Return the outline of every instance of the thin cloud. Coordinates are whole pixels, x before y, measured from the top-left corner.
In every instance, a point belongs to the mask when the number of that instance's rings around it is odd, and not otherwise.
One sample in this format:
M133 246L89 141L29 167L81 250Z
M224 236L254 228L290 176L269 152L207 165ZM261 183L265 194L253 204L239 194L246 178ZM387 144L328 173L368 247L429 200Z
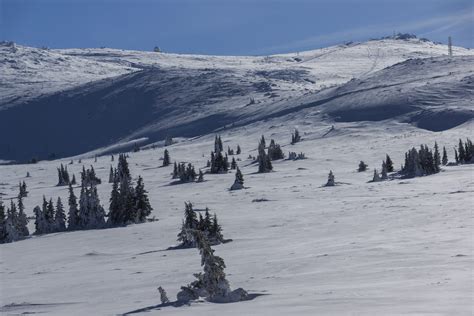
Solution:
M258 54L262 54L291 51L295 51L320 46L325 44L373 37L390 34L394 31L401 32L419 32L419 35L425 36L442 32L449 30L460 25L472 25L474 18L471 9L446 16L438 17L396 25L392 24L372 25L346 30L314 36L304 39L281 45L277 45L258 50L253 53Z

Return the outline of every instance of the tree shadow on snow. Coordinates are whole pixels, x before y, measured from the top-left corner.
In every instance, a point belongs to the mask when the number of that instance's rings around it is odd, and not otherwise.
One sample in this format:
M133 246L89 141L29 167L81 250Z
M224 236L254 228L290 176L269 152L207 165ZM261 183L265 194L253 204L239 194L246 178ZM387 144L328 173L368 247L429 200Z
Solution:
M180 307L185 305L190 307L191 303L195 303L204 302L204 300L196 300L194 301L186 302L176 301L165 303L160 304L141 308L127 312L120 315L130 315L139 313L148 312L154 310L160 310L165 307L176 307L174 308ZM266 295L270 295L269 294L257 293L250 293L245 300L239 301L238 302L218 303L216 301L216 304L224 304L235 303L252 300L260 296Z

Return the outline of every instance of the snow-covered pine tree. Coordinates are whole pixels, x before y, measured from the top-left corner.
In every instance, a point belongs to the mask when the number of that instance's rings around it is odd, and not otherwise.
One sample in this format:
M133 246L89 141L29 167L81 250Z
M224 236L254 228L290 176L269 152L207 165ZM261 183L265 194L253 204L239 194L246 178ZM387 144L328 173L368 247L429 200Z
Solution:
M193 230L192 232L193 236L201 255L201 265L203 268L204 273L195 274L196 280L189 285L181 288L182 289L177 295L177 301L186 302L201 297L205 297L208 301L215 302L234 302L247 299L248 295L246 291L240 288L232 292L225 276L224 270L226 266L223 259L221 257L214 255L214 251L211 247L205 235L201 231Z
M88 191L89 194L88 199L88 213L89 217L87 221L86 229L99 229L105 227L105 212L103 208L100 204L100 200L97 192L97 188L92 185Z
M112 166L111 164L109 172L109 176L108 183L112 183L114 182L115 174L114 170Z
M167 135L169 136L166 136L164 144L165 148L167 146L169 146L173 144L173 140L171 136Z
M218 152L222 152L223 150L223 146L222 141L220 135L216 135L215 138L214 148L214 152L217 154Z
M392 172L394 171L393 162L388 154L387 153L385 162L386 166L387 172Z
M160 298L161 304L167 304L169 303L169 299L168 299L166 291L160 286L159 285L158 290L160 294Z
M163 166L167 166L170 165L170 158L169 151L166 149L165 149L163 157Z
M461 139L459 139L458 150L458 154L460 164L465 162L465 149L463 143Z
M211 244L219 244L223 242L224 238L222 234L222 228L218 222L215 212L212 218L212 221L209 227L208 239Z
M358 172L362 172L366 171L368 166L364 161L360 161L358 168Z
M7 214L4 228L5 230L5 242L12 242L18 240L23 239L23 235L19 232L18 227L18 216L16 207L13 201L11 201L11 205L10 208L7 208Z
M459 157L456 149L454 147L455 159L456 164L459 164Z
M46 233L51 233L55 231L54 222L55 213L54 206L52 199L51 197L48 203L46 200L44 196L43 197L43 212L45 220L47 225L47 229Z
M7 242L7 238L6 225L6 221L7 217L5 213L5 208L3 204L3 202L0 198L0 244L6 243Z
M139 176L137 182L135 189L135 193L134 197L135 203L134 207L135 211L135 223L141 223L145 222L147 217L151 214L152 208L149 201L147 193L144 186L143 179L141 176Z
M440 171L441 159L437 142L435 142L434 149L434 153L433 157L434 159L434 163L433 165L436 172L438 172Z
M243 183L244 185L244 181L243 176L239 168L237 167L235 175L235 179L233 184L230 189L231 190L239 190L244 188Z
M234 150L229 147L231 146L228 146L227 154L230 155L234 155Z
M72 180L70 182L71 185L76 185L76 179L74 173L72 176Z
M259 154L257 158L258 160L258 172L260 173L264 173L272 171L273 167L272 168L271 160L268 156L265 151L265 140L263 135L258 147L258 152Z
M60 197L58 197L56 205L55 220L54 218L55 224L55 231L57 231L61 232L66 230L66 217L63 205Z
M291 143L292 145L300 141L301 141L301 139L298 129L295 129L294 133L292 135Z
M184 219L181 230L178 234L178 240L181 244L181 246L186 247L195 247L195 242L193 236L189 231L198 229L199 224L196 213L194 212L193 207L191 202L187 202L185 205L185 210Z
M237 147L236 154L239 155L241 154L241 149L240 145L237 145Z
M448 164L448 160L446 148L443 146L442 164L445 166Z
M236 169L237 165L235 158L233 156L231 163L231 169L234 170Z
M20 193L18 196L18 215L17 222L15 223L17 226L17 231L18 231L20 235L24 237L29 236L28 223L28 219L24 211L23 197Z
M19 194L20 194L22 198L27 197L28 193L27 188L25 181L24 181L21 183L20 181L19 186Z
M68 230L74 230L81 229L81 223L79 215L79 211L77 202L77 198L75 195L71 183L69 186L69 194L68 203L69 207L68 214Z
M329 174L327 182L325 186L327 187L328 186L335 186L335 177L332 171L331 169Z
M177 179L179 177L178 170L178 166L176 162L174 162L174 167L172 177L172 179Z

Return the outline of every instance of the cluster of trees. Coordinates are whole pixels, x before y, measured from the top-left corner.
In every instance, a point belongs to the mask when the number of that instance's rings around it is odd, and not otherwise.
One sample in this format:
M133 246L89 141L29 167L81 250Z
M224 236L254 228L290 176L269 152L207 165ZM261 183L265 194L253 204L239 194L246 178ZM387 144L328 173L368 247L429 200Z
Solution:
M408 151L405 155L405 162L400 172L403 176L408 177L416 177L434 174L440 172L440 167L441 161L437 143L435 143L434 151L428 148L428 146L422 144L418 150L414 147Z
M28 226L28 220L26 215L24 211L24 207L21 195L18 195L18 208L12 199L9 208L5 208L2 201L0 199L0 243L7 243L23 239L29 235Z
M174 179L178 179L183 183L192 182L196 181L196 182L204 182L203 173L200 169L198 174L197 175L194 166L190 163L188 163L187 167L185 163L179 163L179 164L175 162L174 165L173 173L172 178Z
M284 154L279 144L275 143L276 142L272 139L271 138L270 144L267 149L269 158L273 161L274 160L284 159Z
M236 151L233 150L235 149L231 149L229 145L228 147L227 154L230 155L234 155L234 153L238 155L242 154L241 153L241 150L240 145L237 145Z
M224 238L222 234L222 229L218 222L216 214L211 217L208 207L206 208L204 218L200 212L199 215L199 220L191 202L187 202L185 205L185 211L181 229L177 236L180 243L180 247L196 247L196 241L192 232L195 230L200 231L213 246L224 242Z
M202 231L196 229L192 229L187 233L191 235L201 255L201 265L203 268L203 273L195 273L196 280L186 286L181 286L181 291L177 293L177 300L184 303L202 297L209 301L222 303L227 302L235 302L248 299L248 293L241 288L232 291L229 283L226 277L224 270L226 266L223 258L215 255L208 238Z
M74 174L71 180L68 172L67 167L68 166L63 166L63 164L62 163L58 169L57 167L58 175L58 181L57 186L65 186L70 184L70 183L74 185L76 182L76 180Z
M474 146L472 142L468 137L464 144L463 143L461 139L459 139L458 149L456 150L455 148L455 159L456 163L461 164L467 164L474 163ZM443 165L444 163L444 154L445 150L443 150Z
M35 217L35 234L44 234L65 231L66 229L66 217L63 205L61 199L58 197L55 207L51 198L48 203L45 196L43 196L43 203L42 207L36 206L33 210Z
M296 143L301 141L301 137L299 133L298 129L295 129L294 133L292 133L291 142L292 145Z
M209 164L210 168L209 172L213 174L227 173L229 169L229 165L227 153L224 157L221 152L211 152L211 159Z
M95 171L92 165L90 169L86 169L83 165L83 168L81 172L81 185L84 186L95 186L99 184L101 184L101 179L99 179L96 175Z
M306 159L305 154L302 152L301 151L298 155L296 152L289 152L288 156L288 160L299 160Z
M135 187L132 186L131 176L127 160L125 155L121 154L118 160L117 173L112 186L112 190L110 200L110 204L108 216L108 224L111 226L120 226L135 223L142 223L146 221L146 217L151 214L152 208L148 198L147 192L145 189L142 177L139 176Z

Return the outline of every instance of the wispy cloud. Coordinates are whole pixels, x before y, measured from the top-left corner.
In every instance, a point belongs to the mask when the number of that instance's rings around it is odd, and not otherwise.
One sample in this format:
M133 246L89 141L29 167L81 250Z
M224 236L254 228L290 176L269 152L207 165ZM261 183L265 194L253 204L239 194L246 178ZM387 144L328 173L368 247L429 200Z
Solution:
M256 54L265 54L281 52L294 51L311 48L319 47L323 45L334 44L338 42L366 39L388 35L395 31L402 32L415 33L420 36L434 35L438 33L446 32L455 27L466 25L471 28L474 23L474 12L470 9L453 14L400 24L387 24L371 25L318 35L280 45L271 46L254 52Z

